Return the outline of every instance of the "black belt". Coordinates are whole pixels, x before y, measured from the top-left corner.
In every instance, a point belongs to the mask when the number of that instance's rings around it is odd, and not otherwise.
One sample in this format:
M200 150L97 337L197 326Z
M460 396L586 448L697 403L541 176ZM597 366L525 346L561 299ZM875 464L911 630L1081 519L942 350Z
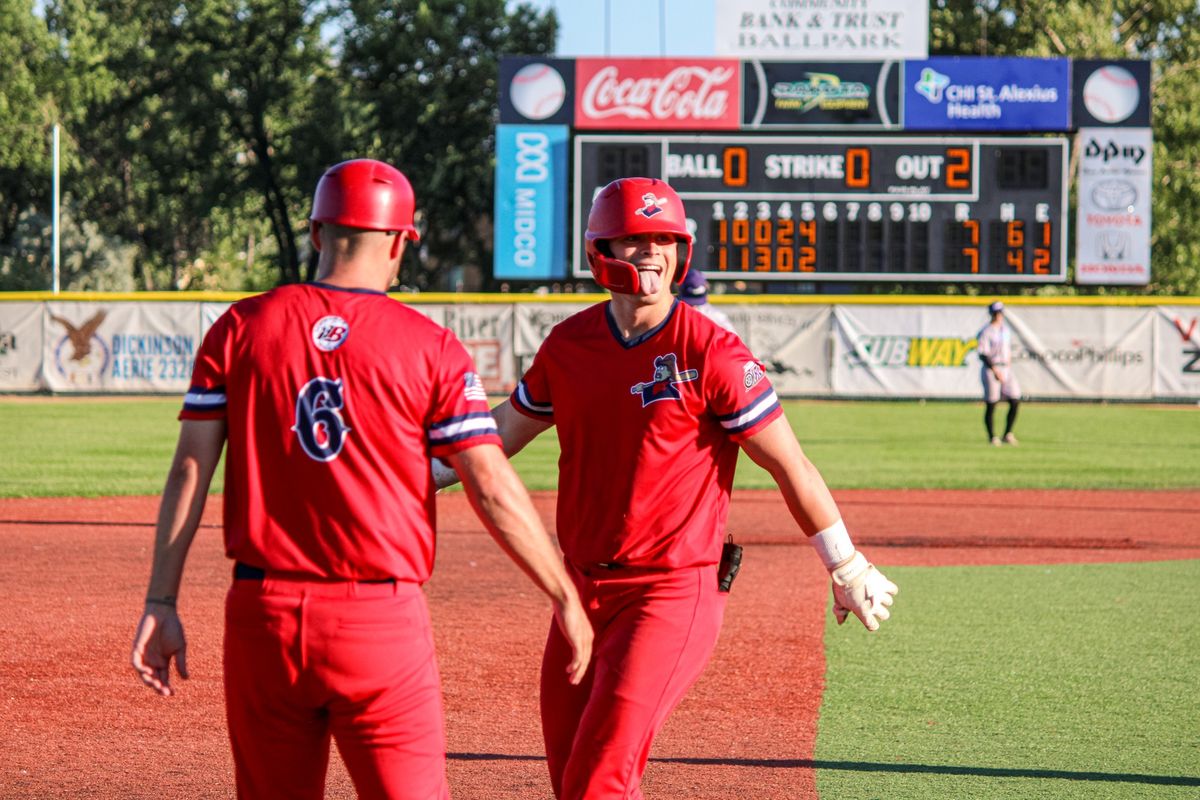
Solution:
M266 579L266 570L240 562L235 562L234 567L233 576L235 580L253 580L260 581ZM367 584L374 584L395 583L395 578L385 578L383 579L360 579L351 582Z

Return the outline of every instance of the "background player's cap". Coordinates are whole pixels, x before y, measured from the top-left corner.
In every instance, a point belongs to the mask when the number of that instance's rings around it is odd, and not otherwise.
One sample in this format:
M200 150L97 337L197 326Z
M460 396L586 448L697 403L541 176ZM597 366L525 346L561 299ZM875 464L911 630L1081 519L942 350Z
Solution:
M705 303L708 290L706 277L699 269L688 271L684 277L679 290L680 298L685 302L692 305L700 305Z
M990 314L995 314L1004 311L1005 307L1002 301L995 301L989 305L988 310Z
M339 163L329 168L318 182L313 203L312 220L354 228L379 231L408 232L411 240L415 241L420 238L414 224L415 197L410 183L402 172L389 164L372 159L356 159Z

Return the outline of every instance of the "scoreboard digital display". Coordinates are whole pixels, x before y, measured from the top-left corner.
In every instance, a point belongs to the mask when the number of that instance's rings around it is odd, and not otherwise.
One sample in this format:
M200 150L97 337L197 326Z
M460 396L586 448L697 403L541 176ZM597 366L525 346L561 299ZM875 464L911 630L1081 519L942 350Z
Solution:
M692 264L713 278L753 280L836 280L1046 283L1066 281L1067 142L1061 138L908 137L764 137L705 135L577 135L574 140L575 275L589 275L582 246L592 199L600 188L618 177L642 175L666 179L683 200L696 241Z

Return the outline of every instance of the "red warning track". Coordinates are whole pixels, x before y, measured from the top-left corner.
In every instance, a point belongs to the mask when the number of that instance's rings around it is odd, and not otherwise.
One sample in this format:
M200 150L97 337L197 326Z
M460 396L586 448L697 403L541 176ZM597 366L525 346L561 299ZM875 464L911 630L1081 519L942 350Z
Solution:
M126 663L147 572L156 500L148 498L0 500L0 767L0 796L7 798L225 798L233 795L220 680L221 607L230 572L220 544L219 501L211 504L188 566L180 607L189 638L192 675L178 697L163 701L139 685ZM746 560L729 605L724 632L712 664L658 739L643 788L649 798L723 798L745 796L749 786L756 798L815 798L812 756L823 681L827 578L796 533L776 492L737 492L729 527L747 547ZM461 493L440 497L438 569L429 587L446 700L450 781L458 798L549 798L537 713L537 667L550 613L545 602L481 531ZM846 491L836 493L855 540L879 565L916 565L1128 561L1200 558L1200 492L1038 492ZM335 756L327 797L354 797L353 789ZM535 497L546 519L551 522L554 497L548 493Z

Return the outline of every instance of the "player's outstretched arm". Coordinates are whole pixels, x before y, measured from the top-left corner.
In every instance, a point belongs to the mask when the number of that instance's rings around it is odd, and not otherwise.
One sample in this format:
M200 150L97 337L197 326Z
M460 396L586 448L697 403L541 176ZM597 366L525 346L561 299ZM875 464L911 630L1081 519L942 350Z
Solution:
M221 420L183 420L175 454L166 482L158 515L152 568L143 615L137 626L131 654L131 665L144 684L163 696L171 696L170 667L172 659L181 678L187 679L186 640L175 604L188 551L200 521L212 476L216 468L225 440L225 422Z
M553 602L557 623L573 649L573 658L567 669L571 684L580 684L590 662L593 632L574 586L566 572L562 558L546 531L525 488L500 448L488 444L469 448L449 456L450 465L462 477L469 500L491 535L505 552Z
M877 630L881 621L889 618L891 605L898 588L866 560L865 556L854 548L835 502L822 476L802 451L786 418L781 416L759 431L741 442L742 447L754 462L770 473L778 486L793 517L808 537L832 578L835 616L841 625L851 612L871 631Z
M510 458L521 450L537 436L552 426L552 423L535 420L513 409L508 399L492 410L503 445L504 454ZM439 490L456 483L460 480L459 475L453 468L440 459L434 458L432 462L432 471L435 484Z

